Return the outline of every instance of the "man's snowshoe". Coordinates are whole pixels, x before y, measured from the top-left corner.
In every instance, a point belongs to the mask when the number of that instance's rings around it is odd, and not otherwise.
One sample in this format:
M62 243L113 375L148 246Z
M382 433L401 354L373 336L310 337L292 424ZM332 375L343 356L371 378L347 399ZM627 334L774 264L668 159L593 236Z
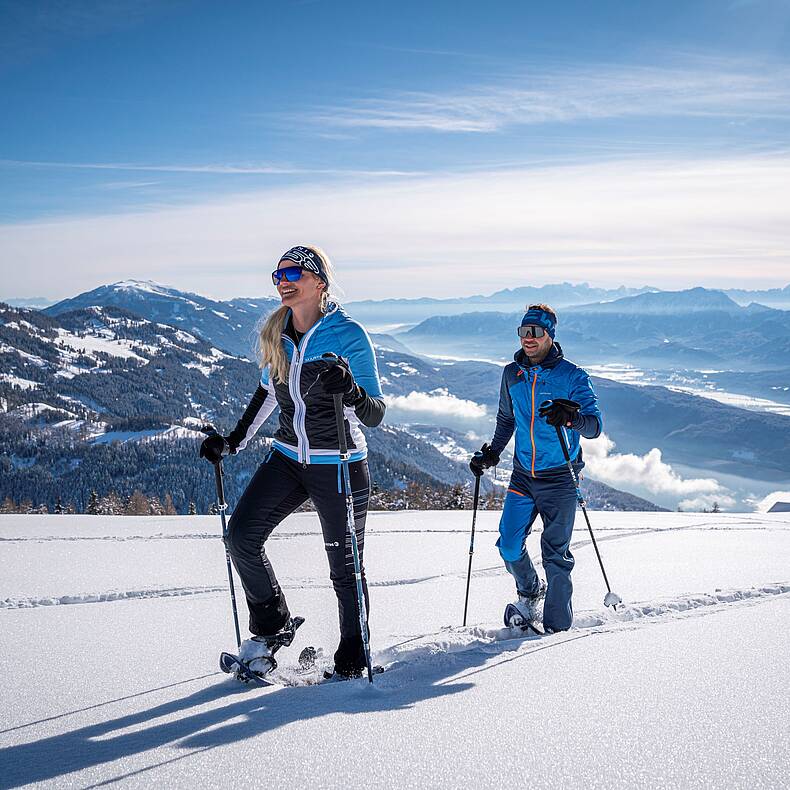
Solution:
M504 626L509 627L517 627L526 628L531 624L540 623L542 619L541 603L546 593L546 584L541 581L537 592L528 596L519 592L517 601L507 604L504 614ZM543 632L532 627L537 632Z
M288 646L292 643L297 629L304 623L304 618L300 617L291 618L282 629L273 635L261 636L256 636L243 642L238 656L225 652L221 653L219 664L222 671L229 674L234 674L240 680L244 682L257 682L267 685L271 684L264 678L278 666L274 656L281 647Z

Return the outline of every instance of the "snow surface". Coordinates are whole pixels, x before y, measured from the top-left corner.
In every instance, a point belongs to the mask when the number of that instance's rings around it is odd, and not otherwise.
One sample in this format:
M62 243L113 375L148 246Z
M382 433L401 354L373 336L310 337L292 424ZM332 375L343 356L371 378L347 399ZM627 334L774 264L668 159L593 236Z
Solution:
M218 653L235 646L218 517L0 516L0 786L85 787L108 783L126 787L480 787L677 788L786 787L788 774L790 562L790 514L590 513L611 582L627 604L616 614L601 605L605 589L582 518L573 540L576 621L571 631L539 639L519 637L501 626L502 609L514 592L494 546L499 512L478 513L468 628L461 628L471 513L454 511L373 513L369 518L366 545L374 658L389 668L370 688L366 680L309 687L294 667L299 650L309 643L321 647L328 660L338 640L336 610L316 515L296 514L279 526L266 546L293 611L308 617L293 646L280 652L282 688L246 688L217 671ZM540 537L537 529L527 544L535 557ZM239 598L242 627L247 611Z
M146 363L149 361L130 350L133 342L129 340L118 339L110 332L108 338L90 334L82 336L75 335L62 329L57 329L58 334L57 343L61 343L77 352L85 351L89 355L98 352L122 358L133 359Z

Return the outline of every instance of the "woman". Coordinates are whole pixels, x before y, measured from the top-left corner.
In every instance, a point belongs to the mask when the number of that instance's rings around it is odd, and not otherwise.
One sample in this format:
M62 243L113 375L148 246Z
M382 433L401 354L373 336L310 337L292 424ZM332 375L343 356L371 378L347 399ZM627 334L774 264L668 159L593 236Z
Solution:
M345 498L342 492L337 427L333 395L342 393L356 530L361 560L369 492L366 441L359 424L374 428L381 423L385 411L373 348L366 331L340 308L333 298L334 275L328 256L317 247L297 246L285 252L272 276L283 305L270 315L260 331L259 359L262 370L261 381L244 414L228 437L210 436L202 443L200 455L216 464L224 454L242 451L276 406L280 407L279 426L274 435L273 448L252 478L235 509L229 523L227 545L243 586L249 609L252 638L244 642L239 655L253 671L266 671L271 647L293 631L290 612L263 546L277 524L310 498L318 511L339 611L341 641L334 656L336 674L349 677L360 675L366 664L360 628ZM323 359L328 352L335 354L341 361ZM366 602L368 594L363 570L363 585Z

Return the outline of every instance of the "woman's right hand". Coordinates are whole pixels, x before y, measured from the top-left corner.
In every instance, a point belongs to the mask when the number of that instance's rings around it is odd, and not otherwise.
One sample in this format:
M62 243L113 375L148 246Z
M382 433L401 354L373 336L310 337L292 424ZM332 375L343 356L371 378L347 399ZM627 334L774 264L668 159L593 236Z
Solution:
M217 464L224 456L230 454L230 446L227 439L216 433L208 436L202 443L200 449L200 457L204 458L213 464Z

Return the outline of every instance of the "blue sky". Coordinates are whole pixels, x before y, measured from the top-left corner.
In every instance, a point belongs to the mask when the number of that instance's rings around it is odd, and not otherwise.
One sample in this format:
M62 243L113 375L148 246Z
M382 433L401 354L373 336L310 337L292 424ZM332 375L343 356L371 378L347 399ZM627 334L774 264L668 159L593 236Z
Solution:
M74 0L70 3L0 0L0 90L5 120L0 127L0 296L59 296L132 276L221 297L269 292L266 275L286 247L299 242L321 243L334 258L348 297L456 295L564 280L661 286L776 286L790 282L790 3L785 0L678 2L402 2L150 2Z

